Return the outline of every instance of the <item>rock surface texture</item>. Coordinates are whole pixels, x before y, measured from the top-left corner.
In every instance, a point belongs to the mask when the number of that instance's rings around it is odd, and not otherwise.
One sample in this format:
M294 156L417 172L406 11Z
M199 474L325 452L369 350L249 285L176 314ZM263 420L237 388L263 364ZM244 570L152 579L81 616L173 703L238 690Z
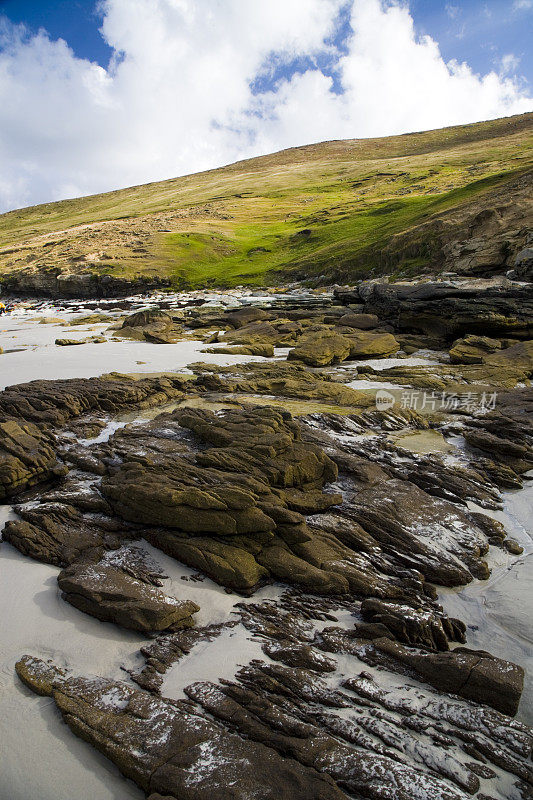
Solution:
M2 538L26 556L57 568L58 606L131 641L132 652L118 676L87 674L39 646L17 654L16 675L34 693L50 699L71 731L108 758L152 800L360 800L530 800L533 734L520 716L528 678L514 654L472 646L473 621L448 612L441 595L460 596L463 587L489 580L495 553L513 567L521 547L501 522L502 490L525 486L533 461L533 302L527 286L482 290L440 283L394 285L370 283L297 302L286 296L229 308L204 307L139 309L125 318L118 333L139 342L168 343L193 336L217 354L230 352L236 364L192 363L187 376L138 377L112 373L99 378L33 382L9 387L0 394L0 501L15 503ZM401 400L409 390L433 398L428 409ZM388 408L376 407L376 385L396 393ZM467 392L477 401L448 401ZM393 357L385 370L374 360Z

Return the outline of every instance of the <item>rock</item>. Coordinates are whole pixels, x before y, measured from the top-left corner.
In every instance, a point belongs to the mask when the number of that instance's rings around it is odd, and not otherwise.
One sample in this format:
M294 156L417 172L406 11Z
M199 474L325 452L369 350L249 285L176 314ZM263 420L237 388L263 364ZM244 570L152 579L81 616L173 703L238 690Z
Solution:
M327 332L317 332L301 338L296 347L289 351L288 359L302 361L310 366L318 367L340 362L344 360L350 355L351 347L351 342L345 337L340 335Z
M245 307L232 311L226 312L223 318L226 324L231 326L236 329L239 329L250 323L269 319L270 315L266 311L254 306L245 306Z
M400 346L394 336L389 333L369 333L361 331L359 333L350 335L350 358L379 358L391 356L399 350Z
M501 368L509 367L521 370L529 377L533 377L533 340L527 340L500 350L486 357L484 363L490 366Z
M338 325L356 329L367 330L375 328L379 325L379 320L377 316L373 314L357 313L347 313L338 319L337 323Z
M61 325L74 324L72 323L68 323L64 318L44 316L35 320L40 324L54 324Z
M143 631L177 630L184 627L190 627L193 623L192 615L199 611L199 607L191 601L179 601L137 579L133 578L120 569L102 562L85 564L78 563L64 569L58 577L58 584L66 600L80 610L104 621L114 622L126 628Z
M367 393L358 391L332 380L330 375L309 370L296 362L287 362L265 363L255 362L227 367L205 364L192 364L192 368L198 376L197 385L211 391L266 395L275 395L279 397L294 398L342 406L367 407L375 404L374 399Z
M85 344L87 340L80 339L59 338L55 340L55 344L59 346L73 346Z
M533 278L533 247L529 246L521 250L516 256L515 260L514 271L518 279L522 280L531 281Z
M231 346L225 347L207 348L200 352L207 353L221 354L244 355L251 356L274 357L274 349L273 345L268 343L262 344L256 344Z
M503 542L503 547L510 553L514 555L520 555L524 552L524 548L517 542L513 539L507 537Z
M468 335L462 339L456 340L449 352L451 363L468 364L479 364L484 363L486 355L500 350L502 346L500 341L483 336Z
M279 661L288 666L299 669L307 669L321 673L326 673L335 671L336 667L336 662L332 659L327 658L323 654L306 644L295 644L289 641L279 641L281 642L269 643L262 645L263 652L275 661Z
M219 341L234 345L243 345L245 346L270 344L274 346L282 346L294 340L294 332L281 326L275 326L270 322L265 320L250 323L245 325L237 330L230 330L220 337Z
M63 679L66 675L65 671L55 666L51 661L45 662L40 659L25 654L15 665L16 672L20 680L30 689L35 693L41 696L52 697L54 683Z
M252 592L269 578L270 572L257 561L255 555L259 549L253 540L246 541L242 537L238 540L214 538L207 536L193 536L173 531L158 529L148 529L145 533L145 537L150 543L170 556L192 568L199 570L223 586L248 594Z
M283 758L272 748L228 732L222 725L200 716L187 705L159 698L121 683L99 678L64 678L58 673L52 681L52 697L64 720L75 734L95 747L116 764L122 773L131 779L147 794L181 800L209 797L213 800L227 800L229 786L233 800L249 800L253 797L271 800L342 800L345 796L330 778L291 758ZM35 690L43 690L43 672L49 677L52 667L36 659L26 657L17 669L25 676L25 683Z
M423 609L414 609L408 606L381 601L372 598L363 600L361 607L361 614L366 622L385 626L395 639L403 643L433 650L445 651L449 650L448 640L466 641L464 624L457 620L451 620L443 615ZM357 634L362 635L359 628Z
M59 462L56 455L53 436L31 423L25 423L7 419L0 423L0 502L9 497L29 487L41 482L66 475L68 471L67 467Z
M187 383L180 377L148 378L137 379L116 373L112 373L98 378L58 380L39 380L7 387L0 395L0 422L15 419L19 423L30 422L58 426L65 424L69 420L93 412L110 414L129 409L152 407L183 396L183 388Z
M220 688L206 682L199 682L187 687L187 694L218 720L237 726L242 735L264 742L330 776L352 796L363 796L376 800L389 796L395 800L415 796L431 797L437 800L458 800L465 795L441 777L445 777L475 793L480 781L471 773L464 771L454 759L455 772L437 767L435 758L431 759L431 772L419 771L404 760L405 756L398 744L407 733L396 733L387 725L381 725L369 715L366 722L362 704L358 708L347 695L332 691L320 680L305 670L291 670L275 665L269 666L256 662L238 673L240 684L230 683ZM356 712L344 722L334 713L337 708ZM296 709L311 702L318 711L302 715ZM430 750L424 748L427 765ZM385 717L377 711L376 717ZM373 736L366 734L367 727ZM414 748L407 748L411 754Z
M470 446L487 452L498 461L509 466L517 473L523 473L533 468L533 451L530 446L512 441L507 438L503 438L486 430L474 429L469 429L464 431L464 436L465 440Z
M76 298L127 297L136 294L168 286L168 279L160 278L139 277L133 280L118 277L111 275L101 275L97 273L80 272L78 266L75 272L59 268L47 268L40 270L30 267L29 268L14 270L2 276L2 288L14 294L25 296L29 294L33 296L57 298Z
M155 343L160 343L164 344L178 341L179 326L176 326L171 316L165 312L158 308L150 308L130 315L125 318L120 329L116 333L118 336L135 339L140 341L145 340Z
M363 659L373 661L373 652L377 652L377 662L381 654L398 661L412 670L416 676L436 687L441 691L453 693L472 701L488 705L504 714L513 715L517 712L524 681L524 670L518 665L497 658L484 651L476 651L460 647L445 653L432 653L416 650L385 638L373 640L366 653L362 654ZM345 684L350 687L349 679Z
M486 540L481 530L462 512L449 502L433 498L408 481L390 479L382 482L360 488L337 514L350 520L354 520L384 548L395 554L406 566L420 570L428 580L441 585L453 586L470 582L473 575L477 577L488 577L488 568L482 558L487 549Z
M102 526L85 519L79 510L65 503L41 503L35 508L18 508L20 520L7 521L2 537L23 553L39 561L60 566L64 566L75 561L87 551L112 545L119 546L119 541Z
M365 313L374 313L382 320L390 320L397 330L413 333L418 331L431 336L443 336L450 339L472 334L496 338L507 336L529 340L533 334L533 290L531 285L505 288L498 286L478 287L460 286L444 282L432 283L390 284L368 282L360 285L356 293L365 300Z
M109 314L101 313L92 313L94 314L85 315L71 320L67 323L70 327L96 325L106 323L112 323L116 321L115 317Z
M235 621L201 627L187 628L171 633L165 633L159 636L151 642L141 647L141 652L146 661L145 666L137 670L129 670L130 677L143 689L159 694L163 680L163 676L170 667L177 662L187 657L194 647L201 643L210 642L217 638L222 632L236 625Z

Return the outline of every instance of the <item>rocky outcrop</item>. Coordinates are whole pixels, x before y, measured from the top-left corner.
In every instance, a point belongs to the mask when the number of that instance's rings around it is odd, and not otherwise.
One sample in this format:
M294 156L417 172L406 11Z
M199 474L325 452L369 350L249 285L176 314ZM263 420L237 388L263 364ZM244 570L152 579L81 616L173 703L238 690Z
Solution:
M111 275L100 275L96 273L78 270L74 272L66 269L49 268L51 269L24 269L11 271L2 275L2 287L3 291L26 297L75 298L96 298L125 297L138 293L162 288L170 284L166 278L147 278L140 276L130 279L122 278Z
M363 330L368 330L376 328L379 324L379 320L377 316L373 314L369 314L349 312L340 317L336 323L340 326Z
M50 686L51 695L64 720L74 733L90 743L114 762L125 776L133 780L147 795L155 793L176 800L196 800L208 796L214 800L227 800L229 786L234 800L249 800L256 795L268 800L341 800L346 796L329 777L291 758L283 757L270 747L230 733L221 725L200 716L185 703L175 703L103 678L65 678L58 670L42 661L26 656L17 666L18 675L29 687L42 693Z
M120 328L116 331L116 335L125 338L134 339L140 341L146 340L153 343L166 344L178 342L178 336L181 331L181 327L175 324L171 316L158 308L151 308L146 310L140 311L127 316L124 320Z
M516 465L529 459L531 433L526 390L502 396L501 409L479 417L461 414L461 432L485 439L487 459L456 466L433 455L414 456L392 434L406 429L431 433L429 420L411 409L367 409L349 414L311 414L300 421L273 407L233 407L220 410L220 394L261 393L322 392L330 385L345 393L353 391L320 372L292 363L255 363L219 368L196 364L194 388L205 402L213 391L217 412L183 406L145 422L127 425L88 447L67 434L98 436L106 421L79 416L83 383L54 382L29 394L26 414L45 413L47 422L68 429L55 431L65 465L76 467L62 484L33 496L39 501L15 507L19 518L7 524L4 537L26 554L62 567L58 582L66 600L87 614L149 635L140 651L145 663L127 671L140 688L105 678L73 677L46 662L27 656L17 663L17 675L33 691L52 698L72 731L101 751L154 800L227 796L229 785L235 797L342 798L460 800L470 794L504 800L511 781L524 797L530 780L531 732L509 717L518 707L524 677L521 667L483 652L451 646L465 641L465 624L444 614L433 583L456 586L489 574L484 560L489 540L501 545L506 533L489 516L468 511L468 500L495 509L500 498L489 470L512 471L496 454L508 447ZM186 589L207 575L226 588L248 596L267 581L286 584L272 600L240 600L230 618L220 624L191 628L197 608ZM176 700L164 674L183 665L212 640L227 636L227 658L236 658L235 676L218 682L199 681L185 688L188 701ZM118 377L94 383L88 408L131 402L137 382ZM164 586L165 576L145 541L200 572ZM183 397L184 383L159 384L160 398ZM150 404L158 386L149 379L140 396ZM253 661L239 646L243 633L253 640ZM106 389L115 379L122 386L116 395Z
M198 376L196 385L210 391L236 394L257 395L275 395L282 398L294 398L341 406L366 407L374 404L373 398L366 393L358 391L335 381L328 372L311 371L302 365L290 362L262 363L255 362L225 367L201 363L189 365Z
M235 355L241 355L267 357L274 357L274 349L273 345L268 343L262 344L258 343L258 344L227 346L207 348L201 352L206 353L226 354Z
M392 355L399 349L399 345L395 338L389 333L370 333L362 330L348 335L342 335L325 330L314 332L299 339L297 345L288 354L289 359L302 361L310 366L319 367L343 361L347 358L380 358Z
M85 414L100 412L108 414L126 410L130 408L143 408L160 405L166 401L183 396L184 381L180 378L147 378L135 379L115 372L98 378L49 381L39 380L7 387L0 395L0 422L13 419L47 425L60 426L70 420Z
M470 334L493 337L511 337L517 339L533 339L533 288L529 285L488 286L484 288L479 286L457 285L445 282L433 283L391 284L370 282L361 284L356 290L336 290L336 296L342 303L363 302L365 313L374 313L382 320L389 321L399 331L423 333L430 336L442 336L450 340Z
M269 319L270 315L264 310L255 306L247 306L236 310L225 313L223 319L226 325L230 325L235 329L239 329L253 322Z
M350 354L350 340L346 337L340 335L318 331L304 338L300 339L296 347L289 352L288 358L304 362L310 366L317 367L325 366L334 363L344 361Z
M468 335L462 339L456 340L449 352L451 363L466 364L479 364L483 363L487 355L494 353L502 348L502 344L500 340L482 336Z
M13 419L6 419L0 422L0 502L5 499L33 485L53 478L64 476L68 470L57 458L53 436L30 422L20 422Z
M80 610L103 621L113 622L123 627L140 631L148 631L176 630L193 625L193 614L199 610L199 606L189 601L180 601L167 595L150 585L127 574L123 570L104 561L99 563L77 563L63 570L58 577L58 585L66 600Z
M501 778L505 786L511 780L524 797L533 778L529 762L533 740L530 731L504 713L417 685L404 683L401 674L384 674L383 659L399 664L386 651L388 639L366 644L363 640L341 640L329 628L320 639L320 647L343 654L356 647L367 661L380 660L380 669L374 676L364 671L344 679L342 686L327 684L325 665L336 661L308 643L293 640L291 645L268 645L270 651L290 661L308 659L306 667L256 661L240 670L233 681L193 683L185 689L189 702L167 700L104 678L70 677L51 663L26 655L15 665L19 678L34 692L52 698L72 731L99 749L153 799L153 792L172 798L226 797L228 782L235 797L246 800L260 792L260 797L340 798L354 795L380 800L386 795L396 800L419 795L437 800L460 800L481 790L481 779ZM505 799L497 781L490 783L495 798ZM357 663L356 657L343 655L344 663ZM437 654L451 663L454 653ZM288 631L298 638L297 629L289 624ZM482 653L472 674L486 657Z
M516 714L523 687L524 670L515 664L495 657L484 651L476 651L461 647L445 653L432 653L405 646L388 638L373 639L372 645L362 645L362 640L357 647L357 653L360 658L372 665L380 664L389 665L392 658L408 669L409 673L415 675L438 689L494 708L502 713L512 715ZM324 646L328 651L328 635L324 636ZM352 684L347 680L346 686L353 689Z

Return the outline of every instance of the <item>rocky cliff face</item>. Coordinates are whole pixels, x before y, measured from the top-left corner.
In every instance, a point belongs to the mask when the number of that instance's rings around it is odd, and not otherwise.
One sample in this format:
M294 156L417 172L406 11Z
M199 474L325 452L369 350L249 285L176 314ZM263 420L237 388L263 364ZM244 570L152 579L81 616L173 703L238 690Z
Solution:
M0 290L4 293L11 293L18 296L28 297L79 298L83 299L124 297L134 293L139 293L162 288L168 285L168 281L156 279L148 279L134 278L130 280L109 275L100 275L96 273L41 269L35 268L19 270L0 277Z
M489 276L514 271L520 280L531 280L533 273L531 253L524 252L530 243L533 224L533 207L531 200L533 185L533 173L527 173L500 188L487 193L474 201L434 216L421 224L393 236L380 250L375 252L375 261L383 271L395 271L413 259L420 259L424 264L418 271L451 272L464 276Z

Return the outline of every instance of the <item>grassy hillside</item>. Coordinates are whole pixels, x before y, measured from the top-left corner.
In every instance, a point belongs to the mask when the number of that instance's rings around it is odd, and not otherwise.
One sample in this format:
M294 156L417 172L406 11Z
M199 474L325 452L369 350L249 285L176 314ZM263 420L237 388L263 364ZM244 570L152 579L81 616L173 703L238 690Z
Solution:
M168 278L172 286L189 285L264 283L322 275L348 280L383 269L383 255L394 238L412 232L418 246L404 249L396 257L395 270L426 270L436 256L431 244L434 233L431 223L458 211L484 207L532 167L533 113L499 120L415 134L377 139L336 141L296 148L230 165L220 169L89 197L28 208L0 215L0 273L47 271L86 272L132 278L139 276Z

